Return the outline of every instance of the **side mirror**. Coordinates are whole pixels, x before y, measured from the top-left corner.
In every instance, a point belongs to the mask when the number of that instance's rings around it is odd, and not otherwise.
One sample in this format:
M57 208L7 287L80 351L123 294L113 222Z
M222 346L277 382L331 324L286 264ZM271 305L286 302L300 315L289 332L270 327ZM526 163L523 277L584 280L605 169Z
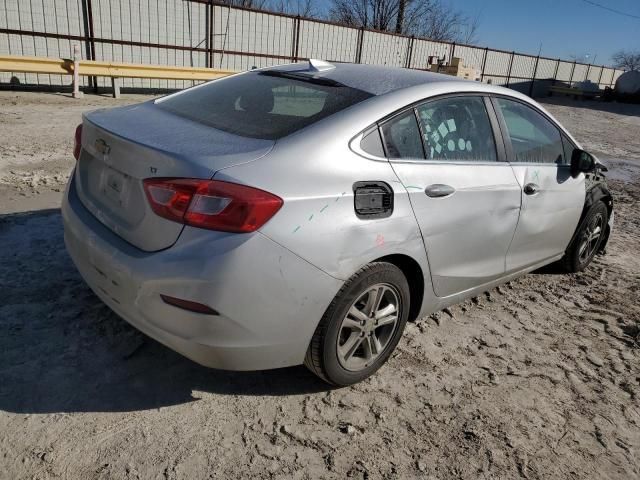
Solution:
M596 167L596 162L594 157L586 151L578 149L574 149L572 154L571 163L571 170L572 176L576 177L580 172L584 173L593 172Z

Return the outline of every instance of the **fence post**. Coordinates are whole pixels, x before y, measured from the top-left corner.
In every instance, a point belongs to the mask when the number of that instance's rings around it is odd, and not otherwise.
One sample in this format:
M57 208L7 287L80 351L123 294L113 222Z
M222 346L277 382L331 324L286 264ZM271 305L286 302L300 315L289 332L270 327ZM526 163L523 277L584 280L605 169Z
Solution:
M556 64L552 81L552 86L555 86L557 78L557 76L561 59L556 60Z
M601 81L604 68L604 66L601 66L601 70L598 78L598 89L600 89L600 83Z
M488 47L485 47L484 58L483 58L481 74L481 80L480 78L481 83L483 82L485 71L486 64L488 53Z
M296 52L296 40L299 28L298 17L293 18L292 28L292 32L291 39L292 40L291 47L291 53L290 57L292 62L295 62Z
M361 27L358 32L356 50L356 54L355 63L361 63L362 51L363 47L364 27Z
M572 67L571 73L569 81L569 87L573 86L572 85L574 72L575 71L576 61L574 61Z
M591 64L589 64L586 72L584 81L587 81L588 79L588 78L590 71Z
M412 58L413 49L414 43L414 36L411 36L407 45L407 50L405 63L405 67L407 68L411 68Z
M515 54L515 53L516 52L512 51L511 57L509 65L508 73L507 77L507 81L506 85L508 89L508 86L509 88L511 75L513 62Z
M95 46L94 26L92 8L92 0L83 0L82 5L83 23L85 35L84 34L85 40L86 58L89 60L96 60ZM97 83L97 77L93 76L88 78L89 86L97 93L98 86Z
M456 44L454 41L451 45L450 52L450 61L449 59L450 65L453 59L455 54Z
M534 85L537 73L538 64L539 62L540 57L539 54L536 58L533 75L530 86L529 91L529 96L533 98L533 93Z
M301 18L299 14L296 18L297 25L296 29L295 48L294 57L294 61L296 62L298 61L299 51L299 42L300 36L301 22Z
M211 3L209 0L205 6L205 29L206 33L205 40L205 51L206 49L205 66L207 68L212 68L210 51L212 36L211 27L211 13L210 9Z

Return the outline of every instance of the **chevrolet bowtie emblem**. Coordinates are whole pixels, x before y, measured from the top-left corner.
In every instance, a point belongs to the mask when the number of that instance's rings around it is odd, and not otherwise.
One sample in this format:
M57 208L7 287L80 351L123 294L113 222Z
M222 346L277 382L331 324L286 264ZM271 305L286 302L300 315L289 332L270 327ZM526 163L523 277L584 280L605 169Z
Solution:
M107 155L110 151L110 146L102 139L97 139L95 142L95 146L96 150L104 155Z

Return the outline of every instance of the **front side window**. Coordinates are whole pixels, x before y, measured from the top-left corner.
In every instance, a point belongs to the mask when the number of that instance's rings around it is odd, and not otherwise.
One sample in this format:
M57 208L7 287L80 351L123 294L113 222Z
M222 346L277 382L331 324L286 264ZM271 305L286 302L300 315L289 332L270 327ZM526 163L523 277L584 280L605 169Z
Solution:
M372 94L326 79L316 78L293 73L268 70L237 75L184 91L157 101L158 107L200 123L231 133L246 137L275 140L290 134L339 111L371 97Z
M417 122L413 109L411 109L381 125L381 129L388 158L393 159L424 159L424 153Z
M424 141L426 157L429 160L454 161L477 161L484 162L497 160L496 149L491 123L482 97L461 96L432 101L418 107L417 110Z
M561 164L565 163L563 145L559 129L542 115L531 108L519 102L498 98L497 102L504 118L512 146L515 162Z

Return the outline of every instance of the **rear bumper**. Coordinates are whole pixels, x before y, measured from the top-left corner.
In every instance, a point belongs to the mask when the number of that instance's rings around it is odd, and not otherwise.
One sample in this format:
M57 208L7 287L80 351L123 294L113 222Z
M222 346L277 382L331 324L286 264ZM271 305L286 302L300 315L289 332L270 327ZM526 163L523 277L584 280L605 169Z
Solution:
M230 234L186 227L172 248L150 254L131 246L100 223L82 204L77 195L72 177L65 193L62 208L65 243L72 260L87 283L101 300L120 316L142 332L198 363L210 367L234 370L258 370L301 364L311 337L322 315L343 283L328 275L259 233L247 234ZM163 303L160 293L205 304L218 311L221 315L208 315L191 312Z

